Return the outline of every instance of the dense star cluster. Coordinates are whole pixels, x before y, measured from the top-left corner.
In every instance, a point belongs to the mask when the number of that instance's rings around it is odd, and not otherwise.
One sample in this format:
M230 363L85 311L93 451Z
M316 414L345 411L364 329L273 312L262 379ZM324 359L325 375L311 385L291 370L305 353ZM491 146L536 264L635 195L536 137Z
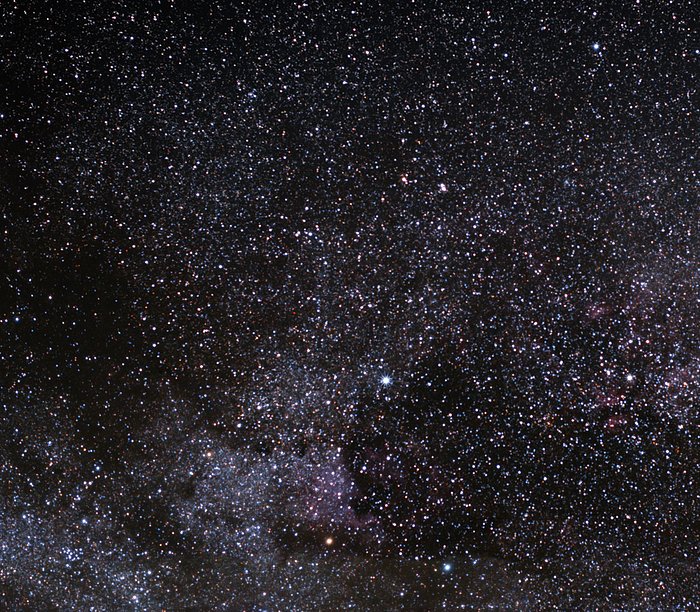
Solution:
M4 610L220 610L697 609L700 603L700 227L697 105L700 7L693 0L396 3L349 0L295 2L64 2L13 0L0 6L0 211L3 223L0 286L0 607Z

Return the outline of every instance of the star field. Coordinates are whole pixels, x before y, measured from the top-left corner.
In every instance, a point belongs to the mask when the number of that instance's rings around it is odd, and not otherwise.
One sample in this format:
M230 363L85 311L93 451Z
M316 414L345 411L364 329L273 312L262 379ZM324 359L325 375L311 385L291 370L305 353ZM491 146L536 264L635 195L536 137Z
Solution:
M79 2L67 4L26 0L0 6L0 212L3 216L0 291L0 608L10 610L689 610L700 608L700 230L697 102L699 8L692 2L402 2Z

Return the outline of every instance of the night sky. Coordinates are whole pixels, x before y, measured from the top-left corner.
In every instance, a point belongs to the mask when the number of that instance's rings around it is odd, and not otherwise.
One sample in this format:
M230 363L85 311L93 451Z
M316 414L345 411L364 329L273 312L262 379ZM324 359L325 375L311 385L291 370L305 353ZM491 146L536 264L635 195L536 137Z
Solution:
M700 218L698 146L699 6L696 0L449 2L314 1L282 2L77 2L5 0L0 7L0 604L1 610L196 610L271 611L379 610L700 610Z

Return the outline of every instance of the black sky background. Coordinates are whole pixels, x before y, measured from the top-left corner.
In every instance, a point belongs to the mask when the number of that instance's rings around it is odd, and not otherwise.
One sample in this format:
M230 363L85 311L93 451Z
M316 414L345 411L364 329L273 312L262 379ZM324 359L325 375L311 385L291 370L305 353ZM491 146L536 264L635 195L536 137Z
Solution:
M0 9L0 206L3 218L0 306L0 600L6 609L221 609L244 610L409 609L693 609L698 606L698 399L700 392L697 113L698 10L693 3L401 3L89 3L15 2Z

